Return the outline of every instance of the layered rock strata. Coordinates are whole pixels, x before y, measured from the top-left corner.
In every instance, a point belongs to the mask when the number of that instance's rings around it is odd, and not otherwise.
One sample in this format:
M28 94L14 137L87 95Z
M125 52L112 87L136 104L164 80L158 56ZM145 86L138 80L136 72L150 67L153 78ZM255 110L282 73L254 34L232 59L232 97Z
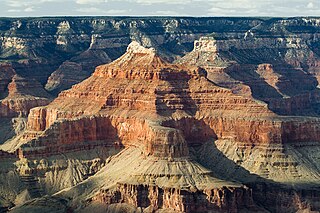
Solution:
M156 189L161 190L166 188L170 191L163 196L173 196L177 203L170 203L171 199L160 201L165 204L154 208L160 208L184 211L207 209L214 209L235 211L242 208L256 208L248 190L239 184L216 179L207 171L195 162L190 159L189 148L194 144L198 144L215 137L211 130L194 129L197 124L197 119L189 127L193 133L197 132L202 141L192 141L190 137L185 137L184 132L170 125L170 120L191 119L199 108L207 109L212 106L212 110L223 109L227 111L243 110L248 114L257 113L272 114L264 105L252 100L233 95L229 90L222 89L208 82L202 69L195 67L186 67L167 63L157 56L155 49L147 49L134 42L129 45L126 53L122 57L108 65L98 67L95 73L81 84L75 86L70 90L61 93L57 99L47 106L32 109L28 119L28 128L23 136L26 140L19 150L19 157L29 159L55 155L61 152L65 153L105 146L111 148L126 147L126 151L120 155L130 154L132 160L136 159L146 166L136 170L142 172L133 179L128 177L123 179L123 186L138 181L138 185L143 184L149 185L156 181L163 181L164 186L155 185ZM236 201L224 201L224 193L237 197L238 192L249 194L244 200L252 201L250 205L243 201L238 204L230 204ZM165 187L160 168L165 169L166 161L173 161L167 165L178 172L162 171L172 177L171 184ZM204 192L203 199L206 206L201 207L202 202L188 204L188 200L197 195L198 189L200 194ZM148 166L153 160L159 159L163 162L158 165L160 170L147 171ZM185 174L185 169L179 169L186 166L188 172L200 170L190 177ZM231 187L230 191L221 188L221 195L217 192L224 184ZM123 163L130 161L126 158L119 158L119 167ZM222 97L226 95L236 99L227 101ZM245 105L252 106L252 112L245 110ZM185 191L187 197L185 200L179 190ZM181 183L175 181L175 177L182 180L188 178ZM155 196L155 200L162 199L161 195ZM122 174L121 169L119 175L125 177L127 173ZM128 204L132 205L131 201L124 201ZM194 182L201 185L195 187ZM205 103L200 102L205 97ZM160 172L158 177L154 172ZM106 171L106 175L113 172ZM213 194L208 197L204 194ZM209 93L216 94L211 97ZM110 163L117 161L111 159ZM141 178L147 178L144 182ZM35 136L34 132L39 132Z
M252 195L247 185L256 188L260 184L270 184L271 189L290 183L308 190L308 184L318 187L319 169L311 165L318 164L317 154L310 154L306 161L299 160L298 156L310 151L311 144L318 148L319 118L280 116L269 110L267 104L251 97L235 94L232 90L218 86L207 78L207 72L202 68L184 64L171 64L160 58L155 49L142 47L136 42L132 42L123 56L109 64L98 67L93 75L81 83L61 93L49 106L33 108L28 116L27 131L21 135L20 141L12 142L21 159L38 159L76 151L89 150L102 147L119 153L109 158L103 168L96 175L57 195L72 200L68 205L89 210L101 202L109 208L120 203L136 208L190 212L212 211L223 212L236 212L244 210L255 212L264 210L255 204L263 205L260 192ZM306 203L311 208L319 208L312 198ZM292 210L303 210L307 206L291 205ZM266 78L270 85L277 76ZM268 199L273 200L272 193L268 191ZM283 206L278 205L277 211L285 210ZM299 199L305 199L304 194L298 194ZM264 71L258 71L264 76Z
M216 33L207 37L203 37L195 41L193 51L188 54L178 61L180 63L187 63L193 65L197 65L207 70L209 79L218 85L231 89L236 94L240 94L246 96L250 96L268 103L268 108L279 114L288 115L310 115L314 116L318 114L318 99L317 78L319 70L317 63L320 61L317 50L311 47L310 43L314 38L306 35L292 36L281 38L276 35L268 35L271 33L255 29L251 29L244 36L236 35L231 39L227 35Z
M89 77L96 66L110 62L111 60L105 52L101 50L94 50L90 49L74 57L69 60L62 63L57 70L52 73L48 79L47 84L46 82L45 88L52 93L55 94L63 90L68 89L73 85L80 82Z
M312 117L291 117L295 115L318 116L319 95L316 87L319 77L318 18L263 19L257 18L123 18L88 18L18 19L1 19L0 58L7 62L0 71L0 99L11 97L1 115L9 118L0 120L1 141L9 140L0 148L12 153L3 152L1 160L1 184L0 203L5 209L17 205L14 211L21 212L58 208L68 210L97 212L101 205L112 212L123 210L154 211L216 211L220 212L255 211L287 212L306 211L318 211L319 207L319 119ZM55 94L90 75L95 66L117 58L124 52L132 39L148 47L152 46L158 49L146 49L135 43L131 44L124 55L111 64L100 66L90 78L59 95L51 105L32 109L26 124L23 117L10 120L12 116L27 116L30 108L49 103L40 101L50 98L39 83L29 79L34 77ZM192 49L194 40L206 33L216 33L195 43L194 50L181 60L181 64L171 64L159 58L159 54L169 60L176 59ZM44 194L52 194L63 189L57 196L26 201ZM20 133L26 125L28 131ZM4 127L5 123L11 124L9 128ZM50 200L50 205L42 205ZM21 87L29 88L24 92Z
M7 86L8 95L3 99L1 100L0 111L0 117L25 117L29 114L29 110L34 107L39 106L47 105L51 101L51 97L43 88L40 83L34 80L30 80L23 78L18 75L14 75L11 80L11 81Z
M264 49L264 45L280 48L287 47L311 48L313 52L307 53L297 53L290 51L285 54L289 57L294 56L302 57L307 60L300 65L307 67L318 79L319 61L312 59L319 54L319 19L310 17L284 18L202 18L158 17L154 18L112 17L51 17L50 19L44 18L20 18L14 19L6 18L0 19L0 59L11 63L19 75L28 78L34 78L49 89L55 94L80 81L85 77L90 75L94 70L94 65L106 63L107 58L116 59L124 53L128 44L133 40L140 42L146 46L155 46L163 57L172 60L177 59L192 50L194 40L209 33L221 34L218 51L227 49L231 46L237 48L244 45L250 48ZM87 57L92 59L90 67L76 60L80 58L85 62ZM70 68L76 68L79 77L75 78L70 72ZM268 38L255 40L257 34ZM254 60L260 55L259 51L253 56ZM279 51L275 51L275 56L279 58ZM234 39L240 37L245 39L240 40ZM296 60L291 64L299 64ZM228 44L223 43L228 39ZM254 41L248 44L247 41Z

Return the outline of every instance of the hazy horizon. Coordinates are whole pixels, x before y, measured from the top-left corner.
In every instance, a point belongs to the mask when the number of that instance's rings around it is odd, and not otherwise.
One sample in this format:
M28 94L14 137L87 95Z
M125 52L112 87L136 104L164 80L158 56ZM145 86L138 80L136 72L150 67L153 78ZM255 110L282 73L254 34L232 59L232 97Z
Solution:
M157 0L150 1L146 0L19 0L0 0L2 6L0 9L0 17L35 17L88 16L131 16L135 17L162 16L177 16L200 17L286 17L309 16L320 16L320 0L263 0L258 0L254 1L246 0Z

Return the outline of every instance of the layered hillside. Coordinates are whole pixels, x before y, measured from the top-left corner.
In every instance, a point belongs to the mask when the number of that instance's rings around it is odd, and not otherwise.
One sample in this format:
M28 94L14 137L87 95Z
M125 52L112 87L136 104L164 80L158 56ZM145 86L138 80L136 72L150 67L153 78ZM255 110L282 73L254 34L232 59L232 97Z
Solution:
M275 212L319 209L318 203L319 185L318 151L319 147L319 119L310 117L282 117L269 110L267 104L253 98L235 94L229 89L218 86L208 79L206 71L202 68L185 64L172 64L161 58L153 48L145 48L136 42L131 42L125 54L110 64L99 66L91 77L63 92L49 105L32 109L28 117L27 129L18 139L7 142L8 151L15 151L19 157L19 172L25 175L29 174L39 180L40 187L48 193L63 189L67 186L74 186L58 193L53 197L36 199L14 208L15 212L39 209L44 199L53 199L52 209L57 205L78 211L132 211L140 209L147 211L163 211L198 212L208 211L223 212ZM96 167L101 170L85 181L83 175L71 182L59 182L73 176L62 178L61 174L68 175L78 174L76 170L71 174L62 167L56 171L57 179L50 179L52 159L59 158L61 152L68 157L76 152L81 160L85 152L89 153L102 147L106 150L103 159L110 158ZM48 159L41 165L39 159ZM84 165L81 161L75 165ZM32 165L30 161L39 163Z
M37 81L33 79L29 78L24 78L18 75L11 65L7 64L0 64L0 124L0 144L4 143L5 141L9 140L19 133L25 129L26 123L26 119L29 113L29 110L34 107L46 105L50 103L53 97L48 93L45 90L41 84Z
M266 19L260 18L94 18L74 18L52 18L2 19L0 83L1 108L0 121L0 162L0 205L2 209L17 212L57 211L66 212L171 212L306 212L319 211L320 178L319 155L320 130L318 81L319 77L319 18ZM52 95L57 97L50 103Z
M10 63L20 76L34 78L55 94L88 77L94 70L95 66L109 62L121 56L125 51L128 44L133 40L138 41L145 46L157 48L160 55L170 60L177 59L192 50L194 40L211 33L223 34L223 39L231 39L239 37L250 39L250 35L258 33L265 37L269 37L268 44L281 43L288 38L295 37L303 43L308 39L307 46L311 48L314 55L319 55L319 18L290 18L286 19L276 18L211 18L147 17L143 18L121 17L58 17L56 18L18 18L12 19L0 18L0 60ZM312 67L319 66L317 61L309 61ZM78 71L76 77L71 73L70 69ZM257 51L255 57L259 55ZM310 57L306 55L302 57Z
M30 109L36 106L46 105L51 102L52 97L43 87L39 82L32 78L24 78L17 74L16 72L10 64L0 64L0 101L0 118L7 117L14 117L21 116L26 117L28 114Z
M318 81L320 70L319 64L320 60L320 56L317 48L314 48L318 42L318 34L301 35L293 34L284 29L279 30L279 32L274 33L266 26L260 26L250 30L243 35L234 35L230 38L223 34L215 33L201 38L195 41L193 51L177 61L179 63L187 63L191 65L197 65L207 70L209 74L209 79L218 85L231 89L234 93L258 99L266 102L271 110L279 114L288 115L307 115L318 116L319 112L319 96ZM284 38L283 34L288 34Z

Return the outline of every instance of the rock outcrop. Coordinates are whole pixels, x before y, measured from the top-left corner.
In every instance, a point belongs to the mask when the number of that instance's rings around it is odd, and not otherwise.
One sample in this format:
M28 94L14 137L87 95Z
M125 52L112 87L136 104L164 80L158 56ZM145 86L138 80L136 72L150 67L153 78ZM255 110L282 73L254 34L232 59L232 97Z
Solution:
M286 19L272 18L268 19L256 18L162 18L158 17L153 19L148 18L86 17L58 17L49 19L43 18L32 18L2 19L0 23L0 60L9 61L20 76L34 78L49 89L55 94L79 82L84 78L89 76L94 70L94 66L108 62L108 58L114 60L124 53L128 44L133 40L137 41L145 46L157 48L162 56L171 60L177 59L192 50L194 40L211 33L223 34L220 41L218 50L224 50L232 46L237 48L244 45L249 48L253 47L263 49L264 45L272 45L281 48L285 46L302 48L310 48L314 51L310 53L302 53L288 52L287 56L303 57L307 63L302 63L303 67L309 66L309 71L318 77L319 61L313 58L319 54L318 42L320 37L315 33L319 30L318 18L292 18ZM255 39L256 34L263 34L270 37L263 40L257 40L250 44L232 38L237 37L245 38L246 41ZM70 68L75 66L80 77L76 78L70 74ZM94 60L85 65L81 62L87 57ZM273 35L283 35L283 37L273 37ZM306 45L305 38L310 41ZM225 40L229 40L227 44L223 44ZM297 60L291 62L297 65ZM73 62L78 64L71 64L67 62ZM255 54L255 58L260 54ZM81 61L76 60L81 57ZM94 55L95 59L90 56Z
M45 88L52 93L55 94L63 90L71 88L71 86L82 81L91 75L92 71L96 66L110 62L111 60L105 52L101 50L94 50L90 49L76 56L67 61L63 62L56 71L53 72L48 79L47 84L46 82Z
M110 18L89 21L83 20L80 29L78 23L81 18L60 19L57 23L54 18L51 23L40 20L37 25L46 40L37 40L36 44L26 38L2 38L2 59L11 51L27 59L11 65L17 70L6 67L0 81L6 93L3 100L11 98L10 106L16 114L8 114L6 119L22 114L21 120L10 120L14 128L0 127L0 131L8 132L8 136L1 137L6 141L2 146L0 173L3 189L0 194L1 206L5 209L15 206L12 210L17 212L38 211L45 202L52 202L45 207L50 211L59 208L65 211L86 212L156 211L201 212L290 212L319 210L320 173L319 166L320 121L318 108L319 96L317 87L318 69L317 33L310 29L319 29L319 23L314 18L272 19L191 19L177 18L150 20L142 19L114 20ZM122 56L108 64L98 66L90 77L62 92L50 104L37 102L30 111L26 104L16 104L15 99L48 100L49 96L36 81L31 81L28 75L22 75L22 70L29 66L50 65L54 72L47 82L50 73L45 66L42 75L34 71L35 77L54 94L89 76L94 66L118 57L123 52ZM209 30L216 33L195 42L194 50L175 63L168 62L192 48L192 42ZM50 52L51 61L46 61L41 50L53 46L55 51ZM24 23L16 23L14 30L18 36ZM29 22L27 29L34 29L33 22ZM55 35L51 35L51 26L56 29ZM86 23L93 27L86 31ZM11 132L16 132L17 136L13 138ZM22 118L28 115L27 122Z
M88 210L99 202L110 207L122 203L137 208L168 210L187 212L213 211L222 212L235 212L243 210L255 212L265 210L257 205L261 200L260 192L255 195L248 186L257 188L259 183L270 184L270 190L277 188L279 184L286 185L288 180L300 187L306 182L314 185L319 178L319 169L312 167L312 162L317 161L317 154L309 155L307 161L301 161L296 156L305 155L297 146L301 146L308 150L319 143L319 118L280 116L269 110L267 104L250 96L235 94L232 90L218 86L210 81L204 68L183 64L172 64L162 59L154 48L145 48L136 42L132 42L124 55L110 64L99 66L92 76L68 90L61 92L57 98L47 106L33 108L28 117L27 130L20 136L19 141L12 141L11 151L15 151L21 159L39 159L66 153L70 154L103 147L111 153L119 153L109 158L103 168L94 176L84 181L80 179L71 184L76 186L57 194L65 198L74 200L69 205L78 206ZM279 76L273 73L271 65L261 65L257 71L272 85ZM319 208L313 200L309 200L307 204L313 208ZM37 174L38 169L29 169L27 174ZM305 208L295 204L292 209L297 210ZM304 199L303 195L298 193L300 199ZM283 206L275 207L283 211ZM268 199L274 199L269 193Z
M11 65L5 64L0 64L0 125L1 123L0 132L0 143L1 149L8 151L9 149L2 145L9 141L22 132L23 132L26 126L26 119L29 113L30 109L35 107L49 104L53 97L45 91L40 83L33 79L24 78L18 75Z
M252 97L266 102L271 110L279 114L288 115L315 115L319 113L318 104L317 74L320 70L316 64L319 63L320 59L317 55L317 50L310 47L310 42L314 37L310 35L300 35L293 37L289 36L285 38L281 38L276 35L268 35L271 33L257 30L259 29L251 29L244 36L236 35L231 39L224 35L216 33L211 36L201 38L194 43L194 50L178 61L178 63L187 63L193 65L197 65L207 70L209 79L218 85L231 89L234 93Z
M7 86L8 95L3 99L1 100L0 111L0 117L15 117L19 116L26 117L28 114L30 109L37 106L41 106L46 105L50 103L51 96L44 90L40 83L34 80L23 78L18 75L14 75L11 80L11 81Z

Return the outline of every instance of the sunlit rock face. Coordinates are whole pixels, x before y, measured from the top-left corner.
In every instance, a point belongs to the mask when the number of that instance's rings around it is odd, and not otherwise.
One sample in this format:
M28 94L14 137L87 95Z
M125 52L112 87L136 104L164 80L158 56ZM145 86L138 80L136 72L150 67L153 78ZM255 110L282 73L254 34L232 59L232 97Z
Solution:
M67 20L37 22L37 28L51 29L54 24L53 42L60 54L56 61L60 63L47 73L48 81L42 81L41 74L33 80L28 75L21 75L22 64L5 64L0 73L0 85L4 94L3 100L23 98L24 103L7 101L15 113L0 118L1 158L0 173L1 178L0 203L4 209L13 207L12 212L34 212L40 210L56 210L80 212L142 212L307 212L319 210L319 160L320 122L317 109L318 98L317 87L317 33L309 29L319 29L317 19L272 19L267 21L260 19L196 19L180 18L147 20L143 19L131 20L71 18ZM45 62L27 60L22 63L36 67ZM25 98L32 100L46 100L46 103L26 104ZM292 33L284 38L277 35L285 30ZM87 25L93 26L94 32L85 34ZM27 43L16 48L20 50L32 45ZM60 93L52 102L48 101L56 93ZM84 33L78 37L80 26ZM16 23L16 30L24 23ZM108 28L110 35L102 34ZM68 59L59 61L66 54ZM49 36L51 31L46 31L45 36Z

